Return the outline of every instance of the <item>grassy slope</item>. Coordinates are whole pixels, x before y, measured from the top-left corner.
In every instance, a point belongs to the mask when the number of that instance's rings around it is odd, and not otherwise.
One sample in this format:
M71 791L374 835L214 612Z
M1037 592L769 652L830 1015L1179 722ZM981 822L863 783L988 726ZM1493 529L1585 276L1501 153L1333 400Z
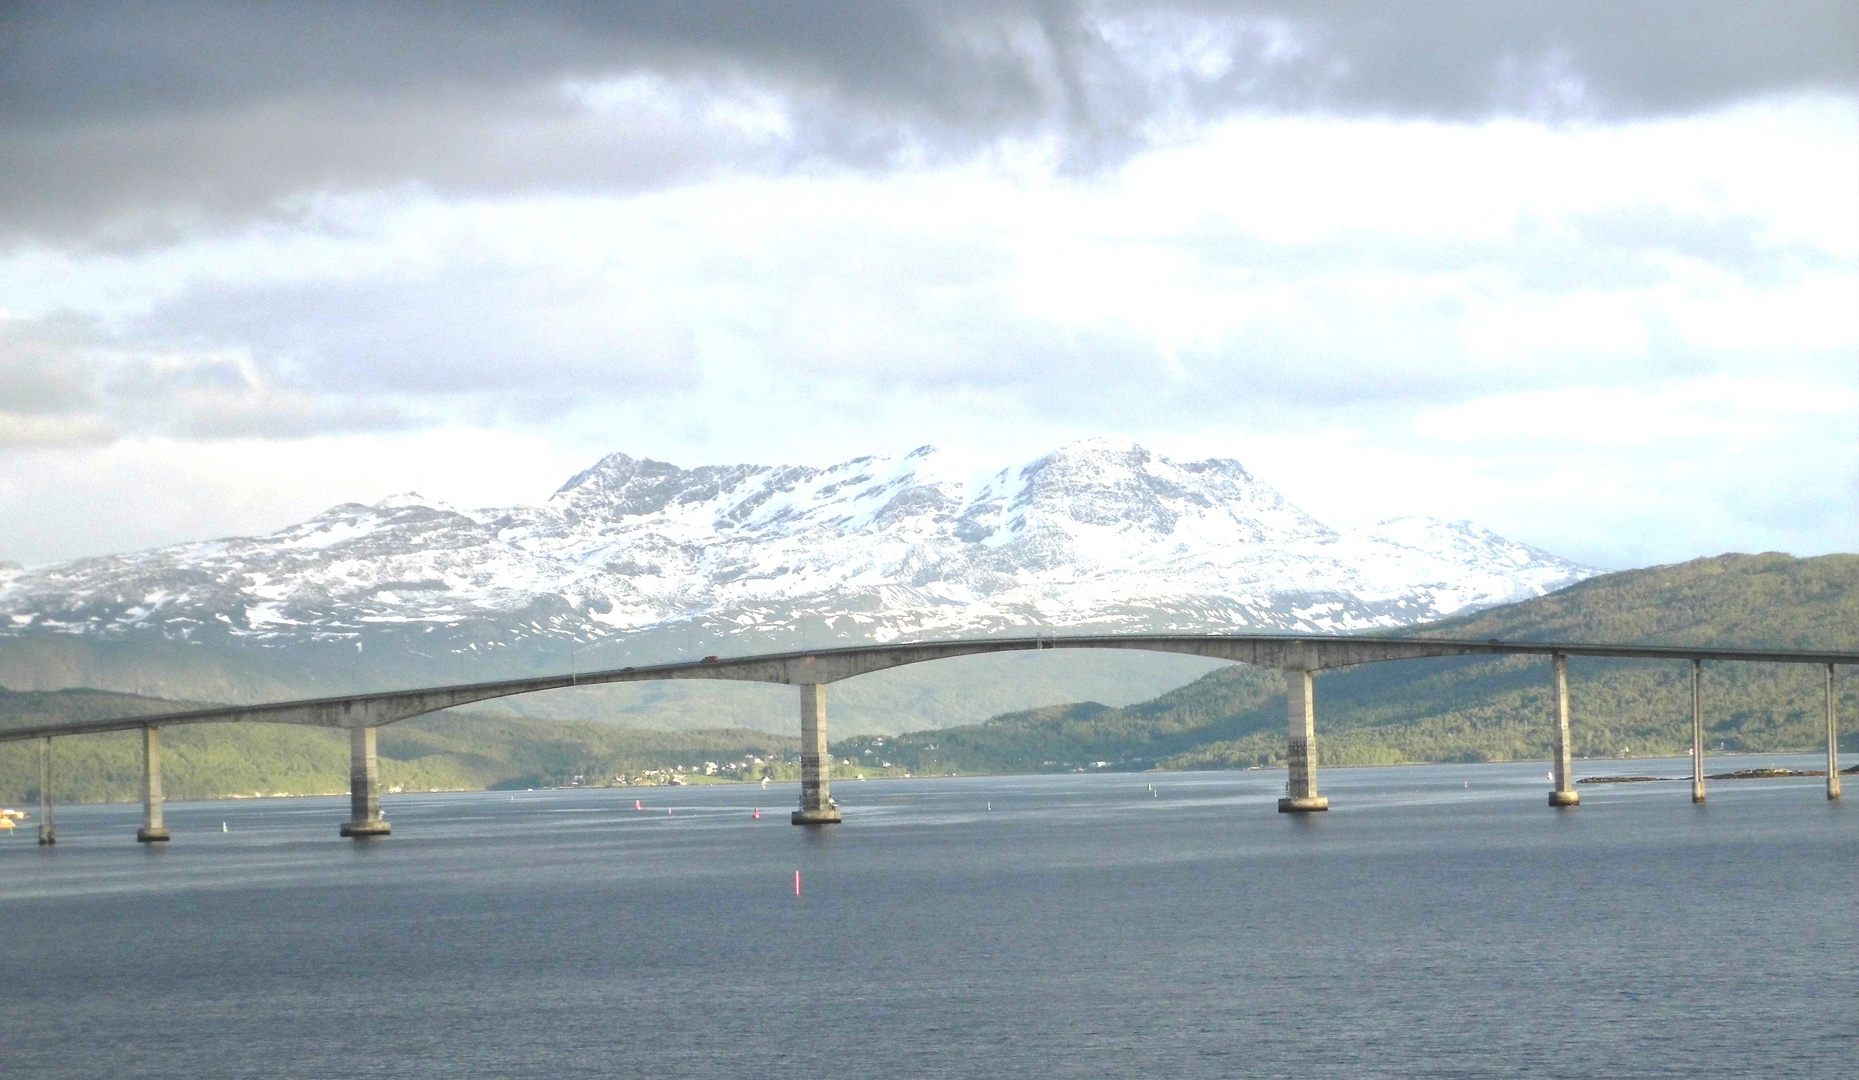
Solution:
M1859 555L1835 555L1809 559L1768 554L1733 555L1607 575L1539 599L1428 625L1419 632L1464 638L1859 649ZM920 772L1063 769L1104 759L1122 767L1212 768L1274 763L1281 760L1284 736L1280 678L1274 672L1233 665L1146 703L1115 710L1091 703L1008 714L982 724L873 741L848 739L837 752L866 761L886 759ZM1377 664L1322 675L1318 681L1319 755L1325 764L1523 759L1548 756L1548 662L1537 658L1466 658ZM1683 753L1689 742L1688 668L1685 664L1578 660L1570 666L1574 751L1582 755ZM1706 666L1705 703L1709 744L1732 750L1807 750L1822 744L1822 676L1817 669L1784 665L1719 664ZM1859 687L1848 677L1839 706L1849 729L1859 728ZM1845 742L1859 749L1859 732Z
M379 743L383 784L413 789L547 786L580 774L596 778L672 765L699 766L706 760L730 761L748 754L770 759L796 757L799 740L739 729L675 732L629 729L596 722L552 721L508 716L438 714L382 728ZM347 790L348 750L345 734L328 729L255 724L169 727L162 731L164 791L172 799L228 795L341 793ZM140 799L141 735L128 732L55 740L53 793L60 802ZM167 711L186 705L153 698L80 690L22 693L0 691L0 726L21 726L58 719L99 718ZM36 743L0 743L0 802L16 804L36 801L38 784Z

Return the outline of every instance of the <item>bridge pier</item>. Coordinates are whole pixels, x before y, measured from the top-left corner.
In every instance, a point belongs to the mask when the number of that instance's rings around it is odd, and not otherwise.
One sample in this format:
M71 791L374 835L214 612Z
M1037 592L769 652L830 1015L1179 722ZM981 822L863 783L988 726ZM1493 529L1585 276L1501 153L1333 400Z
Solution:
M1314 672L1303 668L1285 668L1283 672L1286 688L1288 727L1287 761L1288 775L1286 795L1277 802L1280 813L1325 812L1329 807L1328 799L1317 794L1317 763L1314 724Z
M1694 658L1691 663L1692 747L1692 803L1698 804L1706 801L1704 757L1705 750L1701 703L1701 660Z
M39 771L39 812L38 845L49 846L56 844L56 835L53 814L51 748L51 736L40 738Z
M1549 806L1562 807L1579 805L1580 795L1572 786L1571 772L1568 687L1567 680L1567 655L1556 652L1553 656L1553 673L1555 726L1552 765L1554 788L1548 795Z
M1825 667L1825 686L1827 749L1827 799L1836 800L1841 797L1841 784L1839 766L1839 749L1836 710L1835 665L1829 662Z
M350 729L351 745L351 819L340 827L340 836L359 839L388 835L391 831L390 824L381 817L377 755L377 733L375 727L359 726Z
M142 843L166 842L171 839L163 819L163 794L161 785L159 728L155 725L144 725L144 771L143 783L144 821L135 838Z
M797 825L841 823L841 814L830 794L831 757L828 743L824 684L805 683L800 685L801 737L801 788L799 809L791 814L791 823Z

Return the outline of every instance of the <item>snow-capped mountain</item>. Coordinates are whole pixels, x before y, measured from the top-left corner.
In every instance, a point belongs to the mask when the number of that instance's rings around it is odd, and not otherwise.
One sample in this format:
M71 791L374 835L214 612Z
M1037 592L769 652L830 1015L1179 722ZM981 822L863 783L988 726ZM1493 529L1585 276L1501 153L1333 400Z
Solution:
M639 659L1033 629L1330 631L1394 627L1548 592L1595 572L1473 525L1407 518L1339 532L1310 517L1232 459L1176 463L1125 440L1099 439L1071 445L1028 463L973 475L930 446L896 457L862 457L829 467L708 466L690 469L614 453L569 480L544 505L463 511L410 493L368 505L346 504L270 535L199 542L21 571L0 580L0 623L14 639L72 636L98 641L338 648L351 658L443 657L492 651L550 669L584 649L602 665Z

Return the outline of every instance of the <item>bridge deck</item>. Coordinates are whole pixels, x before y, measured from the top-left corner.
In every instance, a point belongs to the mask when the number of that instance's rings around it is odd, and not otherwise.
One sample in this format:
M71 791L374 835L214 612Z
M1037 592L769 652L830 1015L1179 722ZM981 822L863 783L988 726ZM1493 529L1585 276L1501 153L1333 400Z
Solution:
M0 742L198 723L283 723L342 728L374 727L468 703L571 687L676 679L706 679L820 685L909 664L968 655L1055 649L1126 649L1180 653L1272 667L1317 671L1392 660L1475 655L1553 655L1676 661L1721 661L1859 666L1859 652L1626 645L1567 642L1519 642L1343 635L1188 635L1148 634L1049 636L872 645L639 666L593 672L484 682L51 724L0 730Z

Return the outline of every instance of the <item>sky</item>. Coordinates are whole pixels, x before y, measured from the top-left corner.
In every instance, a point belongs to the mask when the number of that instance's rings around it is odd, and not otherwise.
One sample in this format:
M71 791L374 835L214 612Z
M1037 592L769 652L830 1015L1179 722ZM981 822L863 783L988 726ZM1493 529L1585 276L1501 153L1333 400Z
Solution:
M1835 2L1044 2L230 3L0 2L0 558L35 564L285 526L334 505L411 490L465 507L542 501L571 474L612 450L681 464L829 462L929 445L1004 465L1095 435L1124 435L1177 460L1232 457L1337 527L1410 514L1469 520L1572 559L1615 569L1736 551L1859 551L1859 3Z

